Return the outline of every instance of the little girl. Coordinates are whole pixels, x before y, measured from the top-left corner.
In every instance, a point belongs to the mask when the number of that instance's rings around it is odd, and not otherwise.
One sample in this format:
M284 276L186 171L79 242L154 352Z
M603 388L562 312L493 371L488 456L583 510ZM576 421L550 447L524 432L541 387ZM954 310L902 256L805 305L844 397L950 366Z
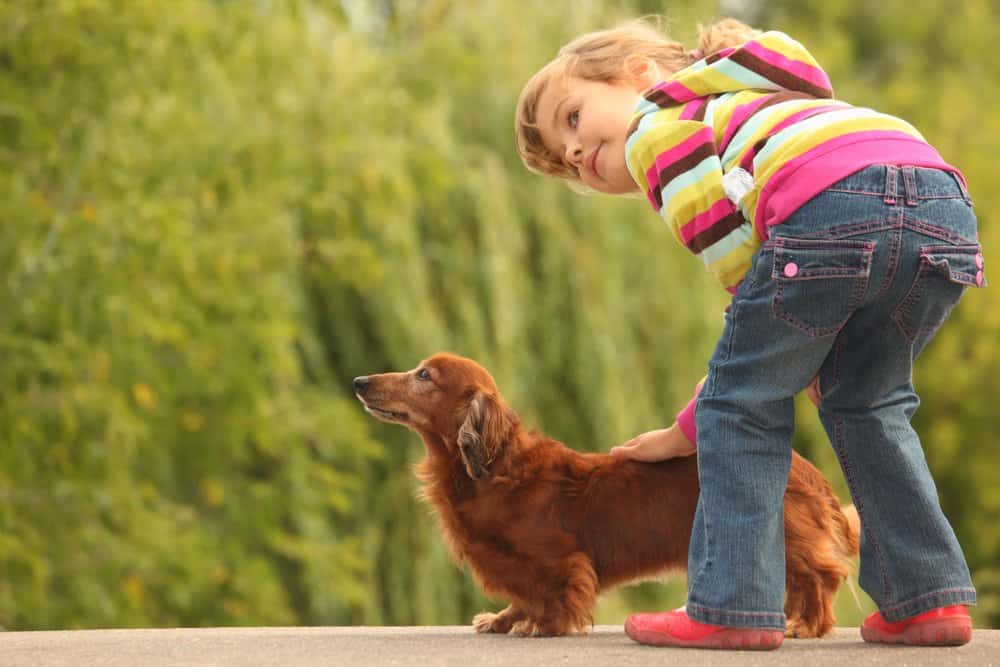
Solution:
M518 152L530 170L568 180L574 187L612 194L643 193L675 235L734 296L703 387L671 428L641 434L612 453L645 461L697 454L701 489L689 552L687 610L629 616L624 629L633 640L658 645L768 649L780 646L785 626L783 500L790 463L794 395L808 386L837 455L862 522L860 584L880 608L862 623L864 641L925 645L963 644L972 638L967 607L977 600L962 550L942 510L911 418L919 402L910 378L914 361L969 286L983 287L983 258L964 177L903 120L835 100L828 77L802 45L780 32L761 33L728 19L702 32L701 49L689 53L644 22L577 37L526 84L518 104L516 126Z

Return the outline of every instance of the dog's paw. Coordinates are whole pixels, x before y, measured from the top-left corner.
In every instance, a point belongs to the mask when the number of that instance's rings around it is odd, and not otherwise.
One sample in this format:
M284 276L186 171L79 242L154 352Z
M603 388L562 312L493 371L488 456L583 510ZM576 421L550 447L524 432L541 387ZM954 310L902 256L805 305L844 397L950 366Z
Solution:
M818 629L800 621L791 620L787 622L784 636L788 638L795 638L804 639L821 637L823 633L819 632Z
M534 621L530 619L526 619L514 623L510 631L510 634L521 637L529 637L542 636L538 624Z
M506 633L510 629L508 623L506 623L499 613L484 612L476 615L473 619L473 627L477 633Z
M549 623L528 619L524 619L513 624L509 634L524 637L550 637L586 634L587 628L575 628L563 623Z

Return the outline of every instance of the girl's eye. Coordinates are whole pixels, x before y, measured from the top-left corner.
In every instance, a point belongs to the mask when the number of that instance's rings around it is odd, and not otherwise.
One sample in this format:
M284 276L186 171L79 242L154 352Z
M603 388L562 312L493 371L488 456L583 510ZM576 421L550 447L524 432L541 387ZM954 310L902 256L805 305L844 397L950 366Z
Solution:
M418 379L423 380L431 380L430 375L427 369L420 369L417 374Z
M579 110L572 110L569 114L567 119L568 123L571 128L576 128L578 124L579 118Z

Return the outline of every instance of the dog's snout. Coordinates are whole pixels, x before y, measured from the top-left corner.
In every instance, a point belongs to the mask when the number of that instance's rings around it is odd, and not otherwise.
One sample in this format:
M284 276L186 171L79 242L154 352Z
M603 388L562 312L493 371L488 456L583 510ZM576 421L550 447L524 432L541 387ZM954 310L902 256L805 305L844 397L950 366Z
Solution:
M366 376L361 376L354 378L353 383L354 391L359 394L365 391L369 383L369 378Z

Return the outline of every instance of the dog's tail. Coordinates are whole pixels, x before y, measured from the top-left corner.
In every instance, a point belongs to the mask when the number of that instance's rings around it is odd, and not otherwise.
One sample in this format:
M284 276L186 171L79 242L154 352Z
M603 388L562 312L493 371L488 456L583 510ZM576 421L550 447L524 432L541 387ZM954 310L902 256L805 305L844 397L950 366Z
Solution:
M860 538L860 519L858 511L854 505L850 504L841 507L841 516L838 518L840 522L840 530L835 538L838 549L845 557L852 559L857 558L859 554Z
M835 531L834 538L838 552L851 573L846 579L849 588L859 609L863 608L853 581L856 570L856 560L859 556L860 540L860 517L855 505L851 504L840 507L841 512L836 515L839 523L839 530Z

